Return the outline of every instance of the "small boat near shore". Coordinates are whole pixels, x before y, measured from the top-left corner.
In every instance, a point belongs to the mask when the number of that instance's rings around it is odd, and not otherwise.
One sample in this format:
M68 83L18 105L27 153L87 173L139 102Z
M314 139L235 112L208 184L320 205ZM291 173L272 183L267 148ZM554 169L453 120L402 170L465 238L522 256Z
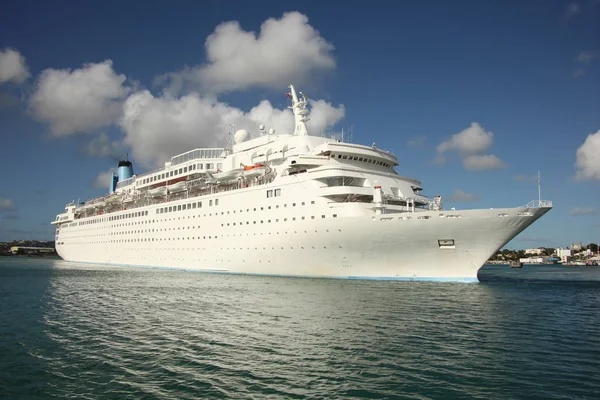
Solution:
M519 261L511 261L509 265L510 265L510 268L521 268L523 267L523 263Z

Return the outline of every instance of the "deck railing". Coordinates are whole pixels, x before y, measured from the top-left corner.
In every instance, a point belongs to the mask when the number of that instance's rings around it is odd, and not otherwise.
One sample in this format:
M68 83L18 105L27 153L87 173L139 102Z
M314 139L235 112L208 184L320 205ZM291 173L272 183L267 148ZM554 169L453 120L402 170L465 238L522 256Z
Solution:
M541 208L552 207L552 201L548 200L532 200L524 206L522 207L529 208Z

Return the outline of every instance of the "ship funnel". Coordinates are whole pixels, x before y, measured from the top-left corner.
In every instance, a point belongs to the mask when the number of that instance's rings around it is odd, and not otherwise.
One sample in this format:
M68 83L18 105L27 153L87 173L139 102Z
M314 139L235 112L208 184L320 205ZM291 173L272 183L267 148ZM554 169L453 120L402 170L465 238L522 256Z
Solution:
M118 182L121 182L133 176L133 169L132 164L130 161L126 160L120 160L118 166Z

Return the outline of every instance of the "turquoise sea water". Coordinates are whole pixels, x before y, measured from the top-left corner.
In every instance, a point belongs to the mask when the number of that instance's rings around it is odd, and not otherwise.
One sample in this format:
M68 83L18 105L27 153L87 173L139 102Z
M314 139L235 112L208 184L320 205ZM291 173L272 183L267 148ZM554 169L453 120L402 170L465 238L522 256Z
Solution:
M600 268L532 267L485 266L480 272L481 283L461 283L361 281L224 275L161 270L77 265L56 260L0 257L0 398L204 399L209 398L260 399L280 398L343 399L359 398L472 399L600 399Z

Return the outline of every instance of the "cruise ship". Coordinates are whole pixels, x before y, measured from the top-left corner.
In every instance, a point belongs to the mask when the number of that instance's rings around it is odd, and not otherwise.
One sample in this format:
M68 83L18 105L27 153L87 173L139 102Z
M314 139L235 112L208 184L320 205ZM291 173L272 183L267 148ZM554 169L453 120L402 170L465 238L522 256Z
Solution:
M295 122L293 133L278 133L261 125L254 137L245 129L234 132L231 148L198 148L173 157L161 169L136 175L129 160L119 162L117 173L112 175L108 195L85 202L68 204L52 223L56 226L56 252L66 261L113 265L170 268L225 273L362 279L476 281L479 268L500 248L552 208L552 202L537 199L522 207L466 210L444 209L441 197L427 198L420 181L397 173L398 160L393 154L376 147L349 143L335 139L309 135L306 123L309 119L308 103L305 95L290 85L288 95Z

